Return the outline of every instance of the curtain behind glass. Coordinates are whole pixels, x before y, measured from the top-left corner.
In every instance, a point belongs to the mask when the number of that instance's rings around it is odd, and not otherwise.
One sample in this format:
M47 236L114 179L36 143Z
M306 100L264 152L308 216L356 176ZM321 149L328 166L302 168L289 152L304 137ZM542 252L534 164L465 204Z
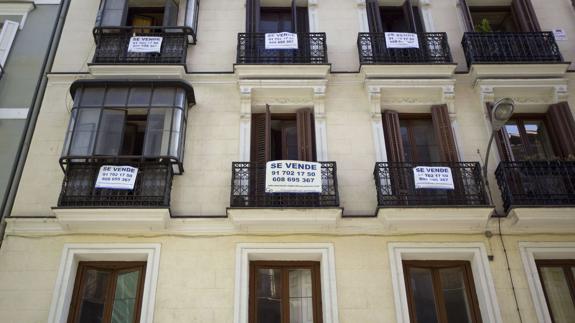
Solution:
M112 312L111 323L130 323L134 321L138 289L138 284L140 277L140 271L136 269L135 271L120 273L117 278L116 283L116 287Z

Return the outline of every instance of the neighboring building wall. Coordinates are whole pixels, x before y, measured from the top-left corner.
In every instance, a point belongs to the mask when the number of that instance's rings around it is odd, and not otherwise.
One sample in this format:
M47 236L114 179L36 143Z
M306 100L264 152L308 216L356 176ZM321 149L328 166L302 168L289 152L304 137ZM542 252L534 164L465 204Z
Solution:
M10 49L9 55L4 67L4 74L0 82L0 197L3 198L10 179L12 169L24 129L25 121L28 115L28 110L31 106L48 48L53 27L57 17L58 5L54 4L37 5L28 12L23 27L19 29ZM2 8L21 3L15 2L0 4L0 22L7 20L22 22L23 15L2 15ZM22 5L32 5L28 2L22 1Z

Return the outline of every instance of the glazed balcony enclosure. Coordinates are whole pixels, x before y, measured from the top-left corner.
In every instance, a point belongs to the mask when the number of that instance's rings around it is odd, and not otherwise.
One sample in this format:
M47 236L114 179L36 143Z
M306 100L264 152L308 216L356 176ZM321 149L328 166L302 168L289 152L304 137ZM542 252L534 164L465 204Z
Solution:
M382 219L387 230L395 231L438 232L468 232L472 230L482 230L493 210L493 206L489 205L479 162L428 162L420 165L408 162L379 162L375 164L374 175L378 207L377 216ZM418 166L441 167L450 167L453 183L453 189L416 188L413 169Z
M58 205L62 208L168 208L170 204L170 194L173 175L182 174L184 170L182 165L188 106L194 104L193 89L187 83L180 81L108 81L87 80L75 82L70 89L74 101L69 126L60 163L64 173L64 179ZM121 189L96 186L96 181L103 166L119 167L124 166L136 167L137 171L136 179L132 189Z
M554 161L527 161L501 162L496 171L497 182L502 194L505 212L508 212L514 208L537 207L575 207L575 161L564 161L556 160Z

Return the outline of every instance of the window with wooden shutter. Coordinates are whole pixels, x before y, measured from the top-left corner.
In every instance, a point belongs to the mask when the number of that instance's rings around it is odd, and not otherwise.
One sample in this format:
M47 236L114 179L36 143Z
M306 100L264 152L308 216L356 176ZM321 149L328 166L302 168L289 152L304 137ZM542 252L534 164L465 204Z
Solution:
M459 2L467 31L488 32L533 32L540 31L540 27L530 0L513 0L510 5L502 6L468 6L465 0L459 0Z
M549 125L550 132L558 157L565 159L575 159L575 121L567 102L561 102L550 106L546 115L546 119Z
M309 108L304 108L297 111L296 115L297 123L297 134L299 154L298 159L304 161L315 161L315 146L313 120L313 111Z
M385 110L383 114L383 125L385 140L388 161L393 162L400 162L404 161L404 153L401 138L400 126L399 121L399 115L397 111L393 110Z
M252 116L251 153L251 161L258 163L265 163L270 160L271 138L271 114L269 110L269 106L266 106L266 113L254 114Z
M424 30L421 18L419 14L418 8L413 6L410 0L406 0L402 6L384 6L380 7L380 14L383 27L383 32L418 32Z

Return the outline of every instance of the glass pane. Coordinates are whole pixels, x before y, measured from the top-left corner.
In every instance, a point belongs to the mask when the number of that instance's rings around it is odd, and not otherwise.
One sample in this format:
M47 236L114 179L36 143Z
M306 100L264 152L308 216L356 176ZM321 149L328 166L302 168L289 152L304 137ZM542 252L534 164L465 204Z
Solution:
M122 107L126 106L127 102L128 92L128 88L124 87L109 87L107 90L105 102L105 106L108 107Z
M433 323L438 322L436 306L436 302L433 289L433 282L431 270L424 268L410 268L409 271L411 286L413 294L414 304L417 319L417 323Z
M105 155L114 156L118 155L122 146L123 131L125 120L125 111L121 110L112 110L106 109L102 111L101 126L99 127L96 144L95 154L100 155Z
M404 160L408 162L413 162L412 157L413 153L411 147L409 139L409 132L407 124L401 121L400 122L400 130L403 147L404 153Z
M439 146L435 137L435 132L433 126L432 120L412 120L412 124L414 140L415 147L411 148L416 150L417 158L417 162L437 162L441 161L440 155L440 151Z
M70 149L70 155L79 156L84 156L91 155L94 144L99 121L100 109L80 109L78 113L77 123L74 132Z
M180 146L181 134L180 130L182 127L183 118L182 117L182 111L179 109L173 109L173 114L171 138L169 150L169 155L171 156L180 157L179 150Z
M545 160L552 159L553 155L551 143L544 125L543 121L539 120L535 121L525 121L524 124L530 146L530 158L537 160Z
M525 148L521 140L519 129L518 125L517 125L516 121L509 121L505 126L507 133L508 138L514 158L519 161L526 159Z
M172 113L173 109L151 109L150 110L147 120L146 132L144 146L144 156L159 156L168 154L168 148L170 137L170 133L172 118Z
M77 116L77 109L73 109L75 110L72 110L70 119L66 135L62 153L62 157L68 155L69 150L70 140L72 139L72 135L76 120Z
M290 313L290 323L313 323L313 313L312 290L312 274L310 269L296 269L292 270L289 270L288 274L289 278L289 291Z
M98 87L87 87L83 89L81 102L81 106L86 107L102 107L104 98L105 89Z
M138 107L146 107L150 105L151 89L148 87L134 87L130 89L130 93L128 102L129 106Z
M109 283L110 272L100 271L96 269L88 269L83 276L83 288L81 292L80 309L79 320L76 322L83 323L99 323L103 321L104 309L107 287Z
M285 142L286 146L285 148L286 154L285 159L290 160L298 160L298 144L297 129L294 124L294 126L289 126L284 129Z
M547 298L548 306L552 314L555 323L570 323L575 322L575 306L572 299L566 277L562 267L541 267L539 268Z
M130 323L134 321L135 312L137 299L138 285L140 277L140 273L137 269L136 271L120 273L117 278L116 287L111 320L112 323Z
M448 321L451 323L460 323L471 322L471 316L469 300L467 298L465 282L465 274L462 267L456 268L446 268L439 271L440 273L441 287L444 298Z
M282 291L281 286L281 269L258 269L256 273L256 284L255 299L257 308L257 312L256 314L258 323L281 323L281 297Z
M162 87L154 89L152 100L152 106L172 107L174 103L175 88L163 87Z

